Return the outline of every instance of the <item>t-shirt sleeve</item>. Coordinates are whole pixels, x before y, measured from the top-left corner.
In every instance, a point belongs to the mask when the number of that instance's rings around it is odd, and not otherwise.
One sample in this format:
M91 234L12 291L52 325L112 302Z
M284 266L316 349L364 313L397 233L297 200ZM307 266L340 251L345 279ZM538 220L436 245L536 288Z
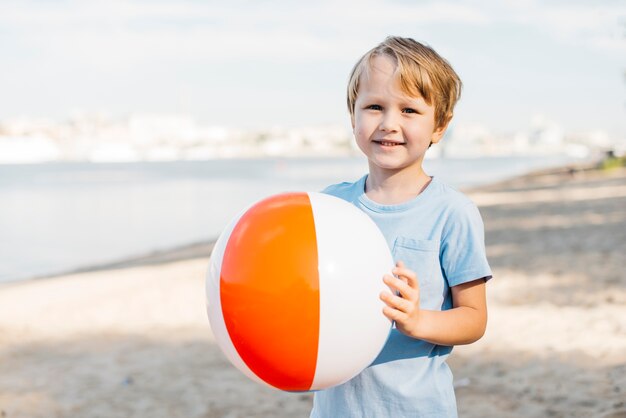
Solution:
M443 273L450 287L483 278L489 279L493 276L486 257L484 238L484 225L478 209L471 201L452 211L444 227L440 254Z

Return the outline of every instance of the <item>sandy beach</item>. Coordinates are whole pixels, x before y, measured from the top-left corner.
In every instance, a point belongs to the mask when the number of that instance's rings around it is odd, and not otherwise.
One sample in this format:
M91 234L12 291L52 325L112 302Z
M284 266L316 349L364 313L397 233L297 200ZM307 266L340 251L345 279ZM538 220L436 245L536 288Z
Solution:
M488 283L489 323L486 335L476 344L456 348L449 361L455 376L460 417L490 417L626 417L626 275L623 268L626 251L626 169L606 170L565 170L529 175L468 192L479 206L485 222L487 250L495 278ZM52 278L0 285L0 418L33 417L305 417L310 411L312 395L280 392L251 382L228 362L214 342L206 316L204 282L211 245L205 244L105 268Z

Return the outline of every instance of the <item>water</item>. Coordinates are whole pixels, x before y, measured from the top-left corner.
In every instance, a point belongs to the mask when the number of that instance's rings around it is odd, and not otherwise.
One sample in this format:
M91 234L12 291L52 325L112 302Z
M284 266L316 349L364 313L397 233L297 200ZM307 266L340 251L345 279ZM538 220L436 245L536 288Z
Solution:
M230 218L254 201L271 194L287 191L317 191L329 184L357 179L366 172L366 160L355 158L330 159L287 159L221 160L197 162L124 163L108 164L66 163L27 165L0 165L0 282L55 274L89 266L103 264L151 252L216 238ZM487 183L533 170L565 163L565 158L539 158L439 159L424 162L427 172L459 188Z

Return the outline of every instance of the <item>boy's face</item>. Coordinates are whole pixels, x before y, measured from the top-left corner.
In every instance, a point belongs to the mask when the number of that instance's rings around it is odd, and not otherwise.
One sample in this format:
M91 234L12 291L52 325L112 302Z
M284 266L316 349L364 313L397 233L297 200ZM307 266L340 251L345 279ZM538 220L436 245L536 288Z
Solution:
M446 126L435 128L434 106L427 104L422 97L410 97L402 91L399 77L394 73L396 66L391 58L385 55L372 58L368 74L363 75L361 79L352 120L352 126L357 144L369 160L370 174L374 170L393 173L415 169L420 170L425 153L431 142L436 143L443 137Z

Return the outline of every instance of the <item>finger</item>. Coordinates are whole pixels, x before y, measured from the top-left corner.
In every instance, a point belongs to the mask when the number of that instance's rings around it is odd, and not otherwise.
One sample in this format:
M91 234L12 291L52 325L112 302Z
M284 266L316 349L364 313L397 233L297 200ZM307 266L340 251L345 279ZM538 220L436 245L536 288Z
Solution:
M384 305L383 310L383 314L389 319L393 321L401 321L403 320L405 316L402 312Z
M384 282L389 286L395 291L401 293L405 297L410 297L414 291L418 290L413 288L412 288L407 281L401 278L394 275L384 275Z
M391 295L391 296L387 298L386 302L389 307L397 310L406 314L412 313L410 312L413 311L414 305L410 300L395 295Z
M396 309L400 311L405 313L409 313L412 308L412 303L408 300L398 296L392 294L388 292L380 292L380 299L391 308Z
M406 296L410 291L410 286L403 280L393 275L387 274L383 278L383 282L388 286L393 293L398 294L403 294Z
M391 275L385 275L383 278L384 283L390 287L392 291L397 292L404 298L410 300L414 300L417 295L416 289L410 287L408 283L403 280Z
M415 289L419 289L419 283L415 272L405 267L403 262L398 261L397 266L392 271L393 274L403 279L407 282L409 286Z

